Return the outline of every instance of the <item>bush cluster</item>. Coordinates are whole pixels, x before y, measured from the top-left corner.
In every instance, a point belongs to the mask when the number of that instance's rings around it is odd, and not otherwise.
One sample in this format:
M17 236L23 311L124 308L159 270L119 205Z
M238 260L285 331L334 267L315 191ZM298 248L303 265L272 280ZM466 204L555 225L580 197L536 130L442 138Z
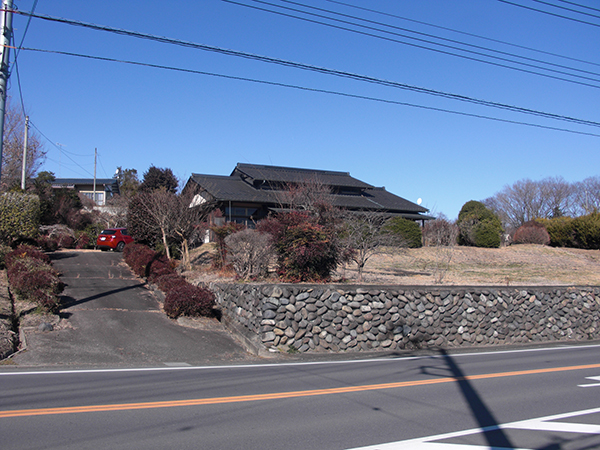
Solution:
M587 249L600 249L600 213L596 212L587 215L574 218L566 217L561 217L550 219L538 219L539 222L546 227L550 237L550 245L556 247L567 247Z
M273 237L274 246L278 257L278 273L284 280L294 282L321 282L328 281L340 261L342 253L334 228L320 224L318 218L304 212L294 211L292 212L279 214L273 218L261 221L258 227L259 231L270 233Z
M459 230L458 242L460 245L481 247L486 248L495 248L499 247L501 243L502 225L499 218L481 202L474 201L470 201L464 204L459 214L457 222Z
M43 310L54 312L58 310L60 303L58 295L62 292L64 285L60 280L59 275L52 267L49 262L49 258L45 254L35 247L25 245L21 245L11 252L7 254L5 258L9 283L11 289L17 296L23 300L36 302Z
M68 249L77 248L90 248L89 246L81 245L81 242L87 242L89 245L89 240L85 241L86 237L81 240L81 236L86 236L80 231L74 231L65 225L57 224L55 225L40 227L41 235L36 240L37 245L46 251L55 251L60 248Z
M215 303L215 298L213 293L205 288L194 286L186 282L178 284L169 290L166 294L164 305L165 313L171 318L176 318L180 316L211 316Z
M517 230L514 235L512 240L513 244L531 244L548 245L550 242L550 236L544 225L535 221L530 221L525 223L520 227Z
M40 222L40 202L38 196L14 192L0 194L0 242L6 244L13 245L18 242L27 241L33 239L37 236Z
M421 228L417 222L400 217L394 217L387 221L384 227L384 230L395 235L409 248L418 248L422 247L422 233Z
M157 285L160 290L165 293L164 310L168 317L175 318L183 315L190 316L211 316L215 303L215 298L213 293L207 289L191 285L182 277L176 273L174 264L163 255L142 244L133 243L126 246L123 253L125 261L131 268L135 274Z

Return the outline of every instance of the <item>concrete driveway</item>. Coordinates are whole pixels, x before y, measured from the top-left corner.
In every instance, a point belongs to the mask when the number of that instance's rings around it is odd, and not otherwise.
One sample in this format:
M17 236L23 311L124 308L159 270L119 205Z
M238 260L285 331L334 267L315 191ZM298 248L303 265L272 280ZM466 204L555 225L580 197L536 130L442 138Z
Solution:
M135 277L124 262L121 253L89 251L60 251L51 255L53 265L62 274L61 278L66 285L62 298L64 306L61 312L61 320L52 331L41 331L35 327L26 333L27 349L11 358L19 366L122 367L208 365L257 360L256 356L251 355L228 334L216 320L191 321L191 326L183 326L167 317L161 310L157 295L147 288L143 281Z

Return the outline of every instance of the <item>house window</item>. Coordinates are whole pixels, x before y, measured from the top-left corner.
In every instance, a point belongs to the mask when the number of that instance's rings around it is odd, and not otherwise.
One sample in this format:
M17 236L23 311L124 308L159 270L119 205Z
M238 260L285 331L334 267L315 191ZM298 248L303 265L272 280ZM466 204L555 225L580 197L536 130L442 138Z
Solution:
M225 209L225 216L228 221L239 223L247 226L252 228L253 222L250 217L257 211L256 207L251 208L239 207L235 207L231 208L227 207Z
M95 199L94 196L94 192L92 191L81 191L81 195L82 194L91 199L99 206L103 206L105 203L105 192L103 191L96 191L95 194Z

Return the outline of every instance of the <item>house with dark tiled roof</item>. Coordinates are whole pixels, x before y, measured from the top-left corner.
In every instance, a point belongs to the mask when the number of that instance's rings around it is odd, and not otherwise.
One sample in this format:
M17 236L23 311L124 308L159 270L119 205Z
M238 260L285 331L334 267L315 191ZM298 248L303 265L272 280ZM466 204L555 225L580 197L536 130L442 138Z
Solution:
M55 178L51 184L53 189L71 189L95 201L97 206L104 206L108 200L119 193L119 186L116 178L102 179L59 178Z
M326 189L328 201L338 208L353 211L375 211L392 217L397 216L421 222L434 218L427 215L428 209L389 192L384 187L376 187L353 177L347 172L342 172L239 163L229 176L192 174L183 191L191 190L195 195L191 206L201 205L206 202L214 203L221 210L224 220L250 225L274 212L278 212L290 208L286 201L285 193L297 186L314 184Z

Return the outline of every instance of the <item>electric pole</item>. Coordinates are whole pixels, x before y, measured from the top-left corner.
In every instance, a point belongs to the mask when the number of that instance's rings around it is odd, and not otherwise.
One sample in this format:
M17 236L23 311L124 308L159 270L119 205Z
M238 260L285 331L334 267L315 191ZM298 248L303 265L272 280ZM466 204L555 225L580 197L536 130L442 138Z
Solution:
M97 155L97 148L95 148L94 163L94 171L93 190L93 199L95 205L96 203L96 175Z
M12 34L12 0L2 0L2 5L0 25L1 26L0 45L0 181L1 179L1 168L3 148L4 126L4 120L6 104L8 78L9 76L9 53Z
M29 124L29 116L26 116L26 120L24 134L24 139L23 156L22 165L21 184L21 188L24 192L25 190L26 171L27 159L28 134Z

